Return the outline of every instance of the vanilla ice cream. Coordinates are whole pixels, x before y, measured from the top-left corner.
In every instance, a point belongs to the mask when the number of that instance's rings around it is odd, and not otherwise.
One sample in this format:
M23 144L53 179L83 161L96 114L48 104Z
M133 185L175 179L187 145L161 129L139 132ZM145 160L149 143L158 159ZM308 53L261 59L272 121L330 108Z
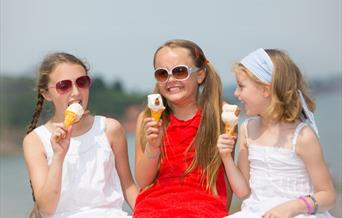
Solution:
M84 110L82 106L78 103L72 103L72 104L68 106L64 113L65 115L64 122L64 126L67 127L71 126L72 125L76 122L80 120L84 112Z

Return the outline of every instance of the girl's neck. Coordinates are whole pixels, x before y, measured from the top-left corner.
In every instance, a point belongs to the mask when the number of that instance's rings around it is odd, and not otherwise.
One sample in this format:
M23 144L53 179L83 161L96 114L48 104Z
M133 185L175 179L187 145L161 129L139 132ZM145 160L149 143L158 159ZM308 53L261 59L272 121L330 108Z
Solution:
M55 115L51 117L48 122L53 123L59 123L64 121L64 115L60 115L54 114Z
M188 120L192 118L196 113L198 109L196 102L191 102L193 103L178 105L170 105L170 106L172 110L173 115L178 119L183 120Z
M267 118L260 116L260 120L259 124L261 129L268 129L276 127L277 128L289 128L287 127L294 125L292 124L296 124L299 122L294 122L288 123L290 122L279 121L269 118Z
M262 128L266 128L279 125L279 122L274 120L270 118L266 118L262 116L260 116L260 125Z
M263 145L280 147L292 149L292 140L295 130L299 123L299 121L291 122L277 121L270 119L265 119L261 116L253 125L253 127L249 133L249 143Z

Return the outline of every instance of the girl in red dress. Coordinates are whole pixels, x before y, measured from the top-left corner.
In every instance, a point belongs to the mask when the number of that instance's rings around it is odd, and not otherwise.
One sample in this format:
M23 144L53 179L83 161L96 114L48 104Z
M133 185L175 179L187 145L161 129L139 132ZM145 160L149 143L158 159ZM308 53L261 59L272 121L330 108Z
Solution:
M222 217L227 215L232 196L216 145L217 140L223 127L220 117L222 105L221 80L211 64L207 60L201 48L193 42L185 40L172 40L159 47L154 56L155 78L157 82L154 93L160 93L166 108L163 113L160 121L156 121L150 117L150 111L148 107L139 116L136 134L135 173L137 183L141 190L136 202L133 217Z

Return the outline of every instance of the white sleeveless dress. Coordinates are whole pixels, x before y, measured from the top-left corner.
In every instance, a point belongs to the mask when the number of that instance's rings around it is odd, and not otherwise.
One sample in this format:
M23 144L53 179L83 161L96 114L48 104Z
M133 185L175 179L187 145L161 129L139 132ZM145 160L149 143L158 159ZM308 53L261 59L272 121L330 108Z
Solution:
M301 158L297 156L295 149L297 138L301 129L308 124L301 123L296 127L292 141L292 149L286 148L266 146L257 144L250 144L248 141L247 120L243 125L245 126L246 138L249 152L248 157L250 164L250 178L249 182L251 190L250 196L242 202L241 211L228 216L230 218L259 218L266 212L272 208L289 200L296 199L300 196L306 195L314 193L313 187L306 169L304 163ZM328 212L311 215L306 214L295 216L297 218L325 218L332 217Z
M68 217L77 218L112 217L128 217L127 213L122 210L122 206L124 201L120 181L115 166L115 158L108 140L105 133L105 117L99 116L95 116L93 124L90 130L80 136L71 138L70 146L63 163L61 195L53 218L64 218ZM52 147L50 142L51 134L43 124L34 130L38 135L43 143L49 165L51 164L53 153Z

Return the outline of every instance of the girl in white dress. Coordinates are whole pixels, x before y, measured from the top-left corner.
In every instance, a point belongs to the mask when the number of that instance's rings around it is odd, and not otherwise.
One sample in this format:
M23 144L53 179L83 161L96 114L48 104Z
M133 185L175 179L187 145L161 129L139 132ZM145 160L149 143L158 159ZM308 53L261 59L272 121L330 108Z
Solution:
M334 206L336 196L330 174L324 159L318 138L318 133L312 112L315 105L313 101L308 95L302 76L298 68L286 54L280 50L270 49L265 50L260 48L242 59L240 63L236 65L235 70L237 85L234 95L243 103L245 114L253 117L245 121L240 128L239 135L237 165L235 165L231 154L233 150L235 137L230 137L224 133L219 137L217 145L233 190L237 197L242 198L248 197L242 202L241 211L229 216L233 218L240 217L246 218L255 217L273 218L278 217L332 217L327 211Z
M127 217L127 213L122 210L124 198L133 209L138 191L131 174L128 161L127 143L124 130L118 121L100 116L93 116L88 113L82 116L80 120L69 128L64 127L63 122L65 109L72 103L78 102L85 110L88 104L89 90L91 81L88 75L88 70L84 63L74 56L66 53L54 53L44 59L39 70L37 93L38 93L36 107L28 132L23 141L24 158L29 172L35 205L34 216L39 217L64 217L83 218L106 217ZM44 100L51 102L54 107L54 114L45 124L36 128Z

